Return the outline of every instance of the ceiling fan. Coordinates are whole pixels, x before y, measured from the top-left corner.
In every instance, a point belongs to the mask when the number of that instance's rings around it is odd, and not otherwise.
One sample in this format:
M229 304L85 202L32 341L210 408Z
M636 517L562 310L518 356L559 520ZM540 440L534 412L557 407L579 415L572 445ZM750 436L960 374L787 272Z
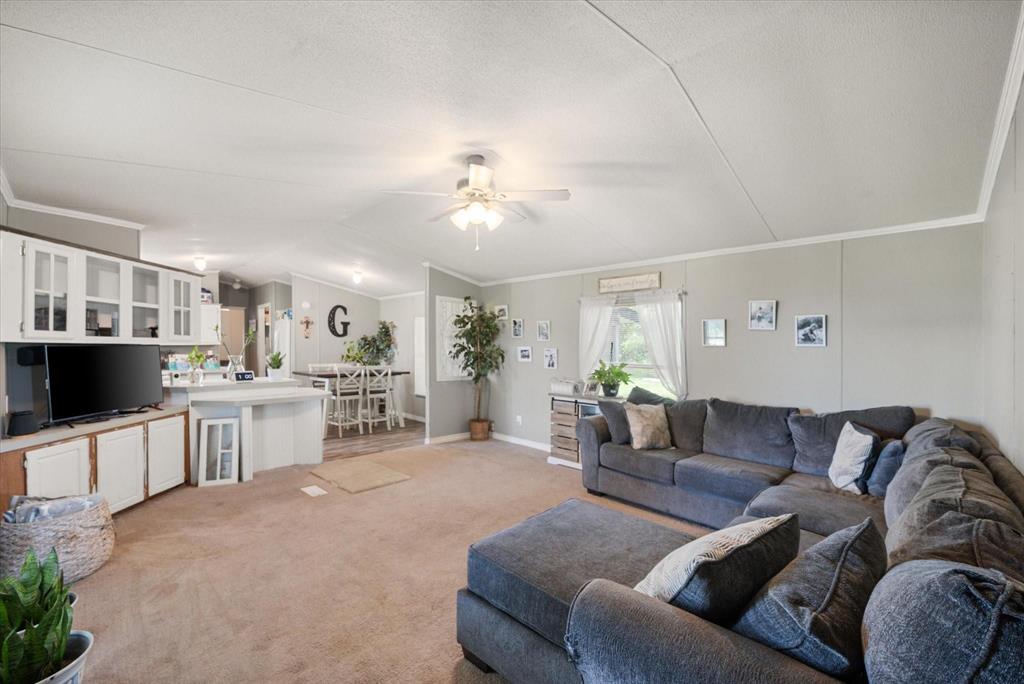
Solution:
M458 201L428 221L432 222L448 217L459 230L466 231L472 225L476 233L476 250L479 250L479 227L484 224L492 232L508 217L514 221L522 221L527 217L509 206L510 202L532 202L565 201L570 200L570 192L566 189L554 189L498 192L493 186L494 169L486 166L483 155L475 154L467 157L468 177L458 180L455 193L426 192L398 190L384 190L385 193L450 198Z

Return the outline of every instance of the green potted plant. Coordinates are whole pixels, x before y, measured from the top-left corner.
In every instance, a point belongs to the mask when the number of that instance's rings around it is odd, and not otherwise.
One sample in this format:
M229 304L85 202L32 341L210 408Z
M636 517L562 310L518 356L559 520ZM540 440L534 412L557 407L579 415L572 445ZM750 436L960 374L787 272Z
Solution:
M373 366L390 364L393 359L396 346L394 336L396 326L394 322L380 320L375 335L363 335L356 341L348 344L342 358L344 362L359 365Z
M607 364L601 359L598 368L593 371L589 380L599 383L605 396L610 397L617 397L620 384L629 382L631 378L630 374L625 369L626 364Z
M267 377L273 379L285 379L285 373L282 367L283 365L283 361L286 355L278 351L276 351L267 356L266 360L267 364Z
M203 378L203 372L202 367L206 357L204 353L195 345L186 357L190 367L190 382L193 384L202 384Z
M490 421L482 418L482 406L483 384L491 373L499 371L505 357L505 352L497 343L500 330L497 314L474 303L470 298L465 297L466 305L462 313L454 318L455 336L456 341L450 352L450 357L459 362L461 370L472 378L474 385L474 418L469 420L470 436L471 440L486 440L489 436Z
M4 577L0 582L0 681L4 684L31 684L37 682L68 684L81 682L87 656L94 640L93 635L86 631L72 630L73 611L71 598L64 583L56 552L53 548L41 564L33 550L29 549L18 577Z

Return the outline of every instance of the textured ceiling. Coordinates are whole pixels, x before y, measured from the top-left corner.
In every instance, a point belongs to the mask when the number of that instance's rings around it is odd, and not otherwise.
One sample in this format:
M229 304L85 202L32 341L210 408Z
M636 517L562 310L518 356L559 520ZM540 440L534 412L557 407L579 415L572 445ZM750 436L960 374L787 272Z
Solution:
M975 212L1019 8L1016 2L644 3L462 3L0 2L0 162L17 199L142 222L145 257L186 266L195 254L253 284L297 272L345 284L354 268L367 274L360 288L376 296L421 289L423 259L485 281L942 218ZM482 236L480 251L448 222L426 223L447 201L381 194L384 187L448 192L463 174L462 157L482 151L495 168L498 189L569 187L574 197L567 203L526 206L527 219ZM691 104L659 57L669 63L693 100Z

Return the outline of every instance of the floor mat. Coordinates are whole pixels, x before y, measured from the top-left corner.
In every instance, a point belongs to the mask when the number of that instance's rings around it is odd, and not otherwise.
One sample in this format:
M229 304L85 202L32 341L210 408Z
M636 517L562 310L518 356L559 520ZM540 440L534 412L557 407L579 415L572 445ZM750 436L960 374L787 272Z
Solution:
M386 486L410 479L409 475L370 461L352 460L340 460L323 464L314 469L311 473L318 477L334 484L340 488L350 493L357 493Z

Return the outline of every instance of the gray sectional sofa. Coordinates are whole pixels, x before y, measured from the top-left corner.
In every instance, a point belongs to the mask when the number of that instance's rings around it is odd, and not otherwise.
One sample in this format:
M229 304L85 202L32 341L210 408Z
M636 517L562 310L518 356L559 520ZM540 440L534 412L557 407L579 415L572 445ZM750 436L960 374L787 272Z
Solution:
M874 589L864 614L851 617L862 625L864 670L855 677L875 682L1014 681L1024 670L1024 476L981 434L964 432L948 421L932 418L917 425L909 407L891 407L813 417L799 416L794 409L746 406L716 399L667 405L674 447L647 453L613 442L606 415L582 420L577 431L581 444L585 488L717 528L760 517L797 513L803 551L833 533L871 519L885 538L889 569ZM466 587L457 594L457 637L468 660L484 670L494 669L512 682L808 682L836 680L783 650L777 650L632 589L665 555L692 539L682 532L587 502L571 500L470 546ZM834 488L826 475L836 439L846 420L868 426L884 437L904 440L905 455L883 497L854 494Z

